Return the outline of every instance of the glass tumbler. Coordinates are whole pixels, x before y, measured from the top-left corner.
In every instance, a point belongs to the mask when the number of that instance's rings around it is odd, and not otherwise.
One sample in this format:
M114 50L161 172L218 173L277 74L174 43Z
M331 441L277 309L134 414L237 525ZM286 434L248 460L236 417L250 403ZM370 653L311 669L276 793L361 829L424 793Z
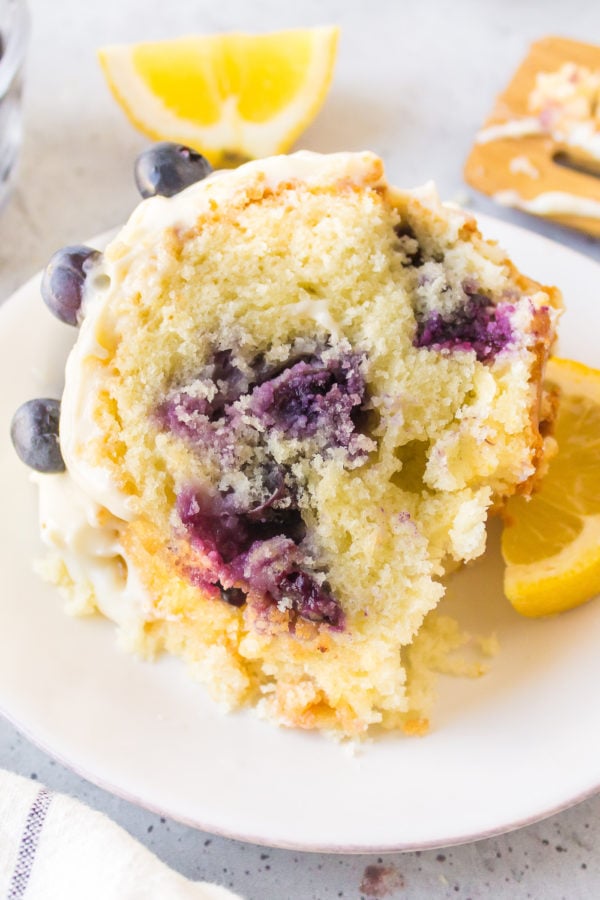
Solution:
M22 127L22 93L24 61L29 37L30 20L25 0L0 0L0 207L6 201L15 171L21 141Z

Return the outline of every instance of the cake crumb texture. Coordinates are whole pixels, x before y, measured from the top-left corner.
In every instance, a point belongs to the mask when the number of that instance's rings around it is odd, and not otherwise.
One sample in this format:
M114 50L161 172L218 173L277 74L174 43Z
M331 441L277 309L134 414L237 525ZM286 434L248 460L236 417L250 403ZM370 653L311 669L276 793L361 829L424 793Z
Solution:
M484 553L487 514L513 492L530 490L544 455L542 372L560 303L558 293L521 275L495 244L483 241L472 218L439 202L432 188L403 192L385 184L381 161L370 153L332 157L303 154L284 177L281 161L254 163L189 188L172 202L158 197L144 202L104 254L102 289L90 294L78 355L67 371L67 406L72 409L83 395L90 427L83 437L71 423L62 447L69 468L104 473L128 506L119 531L125 558L142 580L146 599L145 627L135 633L138 653L168 652L183 657L217 702L229 708L249 703L282 725L360 735L375 725L420 734L429 726L435 670L478 675L482 664L452 663L452 654L465 639L455 622L431 614L444 594L444 572ZM493 653L493 640L480 649Z

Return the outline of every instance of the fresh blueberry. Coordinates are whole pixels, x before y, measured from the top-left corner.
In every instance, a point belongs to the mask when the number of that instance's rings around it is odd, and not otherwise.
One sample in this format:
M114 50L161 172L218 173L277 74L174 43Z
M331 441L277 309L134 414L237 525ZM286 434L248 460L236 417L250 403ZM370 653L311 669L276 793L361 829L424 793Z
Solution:
M65 466L59 445L59 429L60 401L54 399L42 398L28 401L18 408L13 417L11 424L11 438L18 456L25 464L37 471L47 473L65 471Z
M79 325L82 317L81 312L84 285L89 268L102 256L98 251L84 245L71 245L59 250L53 255L44 272L41 287L42 298L52 313L61 321L73 326Z
M134 174L137 187L143 198L159 195L171 197L192 184L205 179L213 170L205 157L190 148L180 144L161 141L140 154L135 163Z

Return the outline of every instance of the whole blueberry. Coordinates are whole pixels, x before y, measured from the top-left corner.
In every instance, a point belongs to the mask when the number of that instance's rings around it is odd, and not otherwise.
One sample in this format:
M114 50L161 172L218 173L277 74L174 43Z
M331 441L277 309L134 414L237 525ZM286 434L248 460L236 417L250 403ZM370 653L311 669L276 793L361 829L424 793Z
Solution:
M13 417L10 430L12 442L19 458L28 466L37 471L47 473L65 471L65 466L59 444L59 429L60 401L55 399L41 398L28 401L19 407Z
M81 312L84 285L89 269L101 256L99 251L84 245L71 245L58 250L51 258L44 272L41 285L42 298L52 313L61 321L74 326L79 325L82 317Z
M212 172L212 167L203 155L184 145L161 141L140 154L135 163L134 172L136 184L142 197L146 198L158 195L169 197L178 193L188 186L205 178Z

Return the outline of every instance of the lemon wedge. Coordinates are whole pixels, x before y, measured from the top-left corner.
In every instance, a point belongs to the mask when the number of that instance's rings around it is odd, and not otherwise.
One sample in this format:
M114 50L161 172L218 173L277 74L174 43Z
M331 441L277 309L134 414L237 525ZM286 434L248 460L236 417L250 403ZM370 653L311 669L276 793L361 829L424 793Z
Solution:
M534 617L565 611L590 599L600 592L600 371L570 360L551 359L547 369L547 381L560 391L560 404L555 428L558 450L538 491L529 499L518 496L509 499L506 510L506 522L502 539L502 552L507 565L504 585L506 595L518 613Z
M205 155L213 166L230 165L244 160L285 152L316 115L324 100L330 84L335 62L339 29L334 25L253 35L236 33L186 37L155 42L108 46L97 52L110 89L132 123L151 138L187 144Z

